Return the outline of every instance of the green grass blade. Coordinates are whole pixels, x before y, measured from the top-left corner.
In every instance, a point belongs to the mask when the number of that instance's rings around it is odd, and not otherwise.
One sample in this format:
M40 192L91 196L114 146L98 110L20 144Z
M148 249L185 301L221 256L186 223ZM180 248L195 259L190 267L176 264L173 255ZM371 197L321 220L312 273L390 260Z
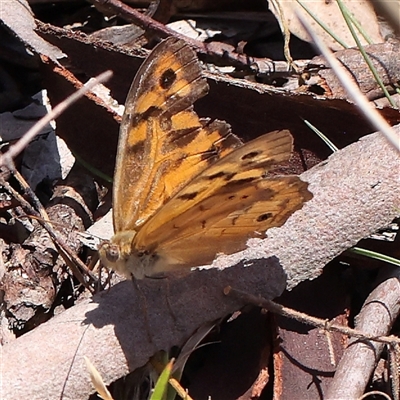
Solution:
M368 33L364 30L362 26L359 22L344 3L342 1L342 10L341 8L342 13L345 12L351 22L357 29L364 38L367 43L369 44L373 44L373 40L369 37Z
M372 63L364 48L361 43L355 31L352 23L344 7L342 0L337 0L338 5L342 13L347 25L356 43L359 50L372 73L376 81L385 95L388 100L393 108L398 108L388 92L379 75Z
M174 359L171 359L171 360L165 367L158 380L156 384L153 392L150 398L150 400L164 400L166 395L168 391L168 382L170 378L171 373L174 361Z
M388 263L389 263L398 267L400 267L400 260L397 259L377 252L357 247L354 247L348 250L352 252L352 253L360 255Z
M306 125L316 134L319 136L332 151L333 152L335 152L339 150L337 146L317 128L308 121L307 120L303 120Z

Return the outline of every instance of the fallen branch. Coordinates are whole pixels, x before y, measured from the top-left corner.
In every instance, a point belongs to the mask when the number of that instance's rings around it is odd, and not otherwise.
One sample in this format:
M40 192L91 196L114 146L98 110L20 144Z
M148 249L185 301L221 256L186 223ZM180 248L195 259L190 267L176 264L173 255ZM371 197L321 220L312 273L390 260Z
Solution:
M336 153L327 160L302 175L315 197L291 217L283 227L271 229L266 240L251 239L247 250L230 256L221 256L212 264L225 270L212 269L193 272L183 279L153 280L139 282L140 292L129 282L122 282L111 289L73 307L27 334L3 347L3 397L39 399L48 398L79 399L87 398L92 388L83 357L87 356L97 368L107 384L142 365L158 350L182 344L196 328L208 321L216 320L241 307L240 300L224 297L223 288L229 286L270 299L279 295L285 287L285 272L287 288L292 288L304 280L316 278L322 271L326 263L364 237L389 223L400 211L399 156L380 134L372 134ZM274 254L279 258L283 271L275 259L267 259Z

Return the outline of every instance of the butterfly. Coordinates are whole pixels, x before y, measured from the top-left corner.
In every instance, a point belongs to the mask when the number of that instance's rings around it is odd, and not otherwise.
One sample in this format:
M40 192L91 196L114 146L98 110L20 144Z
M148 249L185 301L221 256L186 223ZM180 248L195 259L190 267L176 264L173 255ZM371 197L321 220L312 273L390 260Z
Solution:
M268 172L279 164L288 161L293 149L293 138L287 130L274 131L244 144L232 133L229 125L223 121L200 118L193 108L194 102L208 93L208 86L195 53L183 40L170 37L157 45L138 70L128 94L120 130L113 190L113 219L115 234L111 240L100 246L99 253L103 264L128 276L138 279L164 274L174 270L189 271L192 267L210 264L219 253L230 254L245 249L247 240L252 237L263 237L267 229L283 225L290 215L313 196L307 189L308 184L296 176L269 176Z

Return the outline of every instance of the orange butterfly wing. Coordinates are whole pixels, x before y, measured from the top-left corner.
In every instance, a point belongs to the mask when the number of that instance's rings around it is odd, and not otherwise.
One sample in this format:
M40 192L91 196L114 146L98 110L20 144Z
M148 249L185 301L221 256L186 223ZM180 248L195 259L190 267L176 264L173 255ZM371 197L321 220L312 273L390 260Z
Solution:
M283 225L289 216L313 196L307 189L308 185L296 176L266 176L267 171L290 158L292 150L292 137L288 131L282 130L264 135L238 148L203 171L180 191L145 224L134 239L134 247L139 254L152 254L153 262L147 266L146 275L152 275L170 270L186 268L211 263L218 253L228 254L245 249L247 240L251 237L262 237L266 229Z
M288 131L278 131L265 135L242 146L240 140L230 132L230 127L225 122L200 119L193 109L193 103L208 92L208 86L194 52L181 40L169 38L158 45L139 69L129 92L119 140L114 186L113 208L115 235L109 244L104 244L99 250L103 263L126 274L141 278L175 269L186 269L211 262L218 253L232 253L244 248L248 238L262 235L265 230L274 226L281 226L293 212L312 196L305 183L295 176L269 177L265 174L276 165L289 159L292 151L292 137Z
M199 118L192 108L193 103L208 92L208 85L205 78L201 76L201 69L195 54L184 42L175 38L168 38L156 47L138 70L128 95L120 133L114 182L113 203L114 227L116 232L127 230L136 230L159 209L190 180L214 161L225 155L241 144L240 140L231 133L229 125L222 121L212 121Z

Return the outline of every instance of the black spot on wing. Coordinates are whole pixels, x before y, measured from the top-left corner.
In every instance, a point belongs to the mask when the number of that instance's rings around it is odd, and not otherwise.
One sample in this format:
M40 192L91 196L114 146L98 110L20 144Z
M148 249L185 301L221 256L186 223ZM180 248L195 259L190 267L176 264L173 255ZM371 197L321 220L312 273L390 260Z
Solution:
M273 218L273 214L271 213L265 213L260 215L259 215L256 220L258 222L262 222L267 220L271 218L272 216Z
M147 110L142 113L137 114L132 118L130 123L132 127L135 127L144 121L149 119L153 117L153 118L161 114L162 110L159 108L155 106L150 106Z
M258 155L261 153L257 151L253 151L253 152L248 153L242 156L241 159L242 160L248 160L253 159Z
M228 182L225 186L225 188L233 188L245 185L259 179L259 177L247 177L249 178L245 178L236 180L232 180Z
M183 129L173 131L169 133L170 138L170 142L172 142L178 146L183 147L189 144L196 138L198 134L199 129L196 125L196 127L191 127Z
M231 221L231 223L233 226L237 224L236 223L239 218L239 216L234 217Z
M204 180L208 180L211 181L218 178L222 178L226 181L230 181L236 174L236 173L225 172L223 171L219 171L219 172L203 177Z
M198 194L198 192L193 192L191 193L186 193L182 195L178 196L178 199L183 200L193 200Z
M227 174L226 173L222 171L218 172L214 174L210 175L204 178L211 181L212 180L223 177Z
M144 152L145 142L143 139L142 141L140 141L131 146L130 145L127 149L128 154L131 153L135 154Z
M173 130L171 116L165 113L161 119L160 125L166 133L165 135L167 140L163 141L163 146L161 150L162 154L167 154L173 151L177 148L183 149L191 143L197 138L200 127L194 126L183 129Z
M203 124L203 129L207 135L211 135L214 132L218 132L220 138L211 145L207 150L203 152L201 157L202 161L206 161L210 165L216 161L221 158L221 152L224 150L229 149L233 150L239 147L242 143L238 137L237 137L231 132L230 125L223 121L206 119L201 119L201 123Z
M220 158L221 149L216 146L213 144L211 147L202 153L201 158L202 161L206 161L209 165L213 164L214 162Z
M236 176L236 173L226 173L225 176L225 181L229 181Z
M171 165L170 170L178 170L178 169L182 164L187 157L186 153L185 155L184 153L181 157L172 163L168 164Z
M176 79L176 73L170 68L165 71L164 71L159 80L159 84L161 88L166 90L170 88L172 86Z

